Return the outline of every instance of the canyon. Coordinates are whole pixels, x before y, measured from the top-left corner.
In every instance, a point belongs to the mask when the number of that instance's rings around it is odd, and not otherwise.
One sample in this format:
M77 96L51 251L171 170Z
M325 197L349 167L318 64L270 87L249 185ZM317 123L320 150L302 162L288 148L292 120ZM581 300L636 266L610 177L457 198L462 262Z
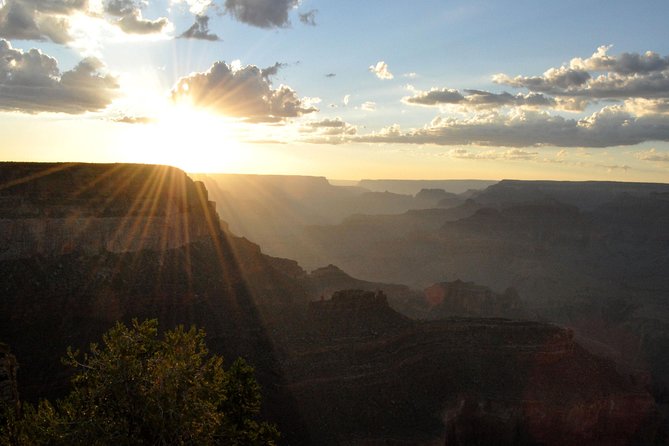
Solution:
M59 361L68 346L84 349L118 320L158 318L162 329L194 324L206 329L209 348L230 362L242 355L254 366L263 390L265 416L278 424L285 444L647 444L664 441L663 409L651 393L649 376L620 369L615 362L584 349L575 331L542 321L502 319L506 311L520 311L526 302L511 291L499 293L473 283L440 281L434 288L441 301L431 301L407 286L356 279L333 265L308 273L297 261L268 255L257 244L235 234L220 218L204 187L179 170L165 166L4 163L0 166L0 218L4 226L0 264L0 341L8 343L19 367L16 376L20 398L32 401L64 394L69 372ZM451 304L430 319L423 316L446 302ZM451 311L459 305L468 318ZM474 314L486 310L489 317Z

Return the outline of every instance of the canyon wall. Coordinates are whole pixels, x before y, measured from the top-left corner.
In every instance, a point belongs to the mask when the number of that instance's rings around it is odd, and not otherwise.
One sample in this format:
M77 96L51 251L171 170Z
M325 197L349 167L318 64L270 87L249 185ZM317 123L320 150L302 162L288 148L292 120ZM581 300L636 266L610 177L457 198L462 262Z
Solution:
M183 171L172 167L124 164L61 164L39 163L1 163L0 168L0 259L26 258L34 255L55 256L75 251L90 254L105 252L135 252L143 249L160 250L177 248L210 235L210 223L218 220L213 203L208 201L207 192L202 183L193 182Z

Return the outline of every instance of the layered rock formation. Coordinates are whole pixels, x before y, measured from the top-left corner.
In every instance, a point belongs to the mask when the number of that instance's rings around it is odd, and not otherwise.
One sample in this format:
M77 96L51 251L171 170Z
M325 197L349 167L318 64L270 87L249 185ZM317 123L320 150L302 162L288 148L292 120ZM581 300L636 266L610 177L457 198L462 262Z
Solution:
M654 441L655 413L653 400L640 385L617 373L612 363L594 357L575 343L571 332L553 325L495 319L453 319L429 322L412 322L391 310L380 296L370 292L347 291L334 294L332 301L311 303L311 328L307 339L295 341L295 354L288 360L289 386L303 412L311 437L321 444L421 444L574 445L578 444L625 445L637 440L641 443Z
M526 309L517 292L512 288L508 288L501 294L495 293L487 287L468 282L457 280L452 282L439 282L425 289L425 298L429 305L429 317L433 319L442 317L455 316L496 317L518 319L528 319L531 315Z
M569 332L552 325L491 319L454 319L417 323L392 311L382 293L353 291L309 304L314 280L293 261L265 256L255 244L222 231L204 193L179 170L155 166L21 165L22 174L12 164L0 166L4 195L26 205L5 207L1 216L7 220L91 217L91 232L107 218L132 219L137 234L154 233L156 242L138 242L118 251L106 245L108 234L100 231L101 243L90 245L88 237L54 234L75 245L64 253L32 239L18 238L15 243L27 247L15 250L9 237L6 246L12 254L0 259L0 338L9 343L22 366L19 382L22 397L30 400L61 395L69 374L59 361L68 346L85 349L117 320L158 317L163 330L179 324L196 324L207 330L210 349L230 360L243 355L254 365L263 388L266 416L279 424L285 444L445 444L483 444L491 438L507 444L615 444L656 439L655 410L651 397L638 382L617 372L610 363L590 355L575 344ZM184 238L173 243L170 232L154 231L149 219L176 215Z
M216 214L202 184L194 183L183 171L165 166L98 164L1 163L0 168L0 259L26 258L34 255L53 256L76 251L91 254L102 252L130 252L144 249L162 250L180 247L209 235L208 216Z

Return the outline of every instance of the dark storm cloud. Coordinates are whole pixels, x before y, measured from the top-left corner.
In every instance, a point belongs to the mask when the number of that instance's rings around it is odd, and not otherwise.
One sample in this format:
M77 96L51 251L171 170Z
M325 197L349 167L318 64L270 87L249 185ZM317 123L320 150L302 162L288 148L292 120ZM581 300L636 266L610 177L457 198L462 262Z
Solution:
M8 41L0 38L0 109L32 113L49 111L74 114L104 109L116 95L118 88L117 79L111 76L99 74L102 65L96 58L85 58L73 69L61 74L56 60L35 49L25 52L12 48Z
M229 116L241 118L249 122L281 122L287 118L296 117L317 111L314 107L307 107L290 87L282 85L274 89L258 67L251 65L242 68L238 70L234 70L224 62L217 62L205 73L193 73L178 80L171 93L173 100L177 101L183 98L191 100L194 105L208 109Z

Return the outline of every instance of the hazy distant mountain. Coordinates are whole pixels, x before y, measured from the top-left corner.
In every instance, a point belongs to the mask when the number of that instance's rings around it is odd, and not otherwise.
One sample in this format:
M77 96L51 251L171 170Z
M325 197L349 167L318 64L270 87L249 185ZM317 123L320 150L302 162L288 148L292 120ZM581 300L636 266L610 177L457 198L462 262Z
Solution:
M381 192L386 191L401 194L415 195L422 189L442 189L447 192L455 194L459 194L471 189L474 190L480 190L497 183L497 181L489 180L406 180L384 179L375 180L367 179L363 179L357 185L371 191L377 191Z
M477 194L472 201L455 208L412 211L400 215L351 217L338 225L309 227L305 234L318 256L306 259L312 263L334 263L355 277L375 282L395 282L422 289L434 283L459 279L486 286L497 292L513 286L530 309L541 317L571 325L590 347L615 359L626 368L651 368L655 385L665 388L669 383L669 320L669 230L669 184L537 182L504 181Z
M590 210L623 196L642 198L654 193L669 193L669 184L659 183L644 183L593 181L535 181L503 180L498 183L487 188L476 195L476 201L487 206L504 207L516 204L538 203L553 201L575 206L582 210Z
M223 220L227 222L232 232L247 237L262 246L265 252L278 256L301 259L313 249L303 238L304 227L312 225L336 224L354 214L397 214L412 209L421 209L437 207L440 201L442 207L455 206L463 201L453 194L440 189L419 191L414 195L385 192L373 192L360 187L342 186L333 186L324 177L264 175L211 174L197 174L192 177L204 182Z

